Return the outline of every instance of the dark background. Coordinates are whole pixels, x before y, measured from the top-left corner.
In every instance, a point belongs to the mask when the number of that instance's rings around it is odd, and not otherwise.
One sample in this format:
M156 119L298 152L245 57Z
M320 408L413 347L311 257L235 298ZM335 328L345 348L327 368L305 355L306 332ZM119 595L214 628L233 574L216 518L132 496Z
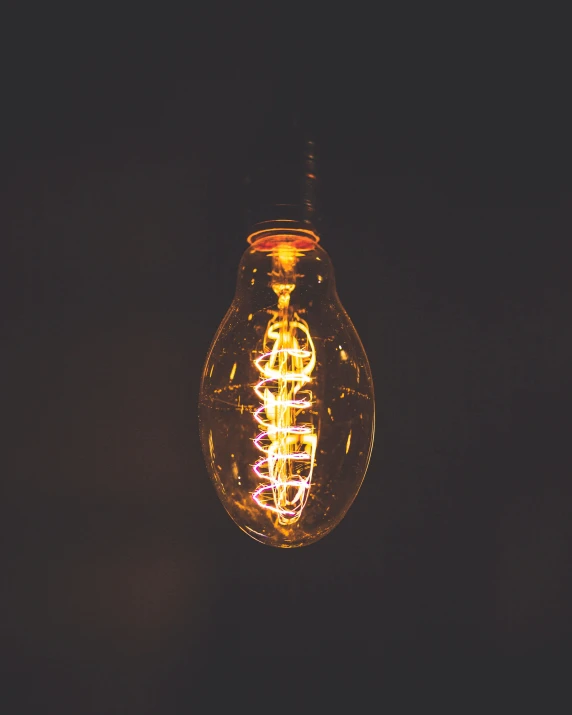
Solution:
M458 16L450 45L432 33L423 20L386 21L367 38L357 31L294 30L277 45L242 36L229 16L207 41L190 13L163 29L155 16L106 20L104 34L87 13L28 19L11 40L4 65L1 190L2 402L7 424L3 457L2 651L7 713L179 713L270 707L277 701L299 711L345 703L362 713L361 699L385 708L392 698L418 697L431 707L459 688L459 711L490 687L509 683L513 695L549 676L548 694L567 679L572 627L570 434L571 360L569 250L572 221L572 184L565 58L547 20L526 32L512 20L468 33L466 20ZM290 110L316 133L323 244L337 268L338 290L369 354L376 387L377 429L372 461L359 497L340 526L321 542L301 550L281 551L261 546L241 533L225 514L209 481L200 450L196 409L201 368L212 336L232 299L237 265L245 246L244 178L255 147ZM268 63L282 53L287 61L271 72Z

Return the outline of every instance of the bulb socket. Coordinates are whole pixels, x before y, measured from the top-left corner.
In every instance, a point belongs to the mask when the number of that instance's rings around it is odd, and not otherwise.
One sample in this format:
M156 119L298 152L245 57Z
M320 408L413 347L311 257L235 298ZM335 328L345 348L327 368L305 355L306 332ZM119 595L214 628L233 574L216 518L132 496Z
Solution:
M297 229L308 231L317 236L316 215L316 174L314 142L298 137L287 136L287 141L283 141L267 149L251 162L251 170L246 180L247 192L247 227L250 234L266 230Z

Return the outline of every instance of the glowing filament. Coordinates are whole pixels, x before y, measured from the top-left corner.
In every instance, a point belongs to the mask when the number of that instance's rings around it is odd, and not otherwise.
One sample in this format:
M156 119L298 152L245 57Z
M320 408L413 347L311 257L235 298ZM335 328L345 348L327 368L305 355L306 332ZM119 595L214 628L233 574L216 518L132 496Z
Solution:
M263 454L253 466L256 476L263 482L252 495L258 505L277 514L279 523L283 525L295 523L300 517L308 498L314 465L317 441L314 425L309 421L304 421L304 414L313 406L313 396L309 386L316 363L315 349L307 324L289 309L289 293L293 286L279 285L274 288L279 297L278 304L280 309L268 323L264 339L264 353L253 361L262 376L254 389L263 404L253 413L262 430L254 440L254 444Z

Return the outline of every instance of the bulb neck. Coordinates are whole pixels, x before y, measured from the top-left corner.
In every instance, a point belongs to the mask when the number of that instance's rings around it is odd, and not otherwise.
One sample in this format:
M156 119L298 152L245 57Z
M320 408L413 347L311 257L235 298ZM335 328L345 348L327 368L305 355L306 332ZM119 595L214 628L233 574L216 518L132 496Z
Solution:
M307 248L311 248L321 240L317 234L313 229L298 223L293 220L274 220L260 223L253 227L254 230L247 236L247 241L250 245L264 247L281 242L289 242L301 247L303 245Z

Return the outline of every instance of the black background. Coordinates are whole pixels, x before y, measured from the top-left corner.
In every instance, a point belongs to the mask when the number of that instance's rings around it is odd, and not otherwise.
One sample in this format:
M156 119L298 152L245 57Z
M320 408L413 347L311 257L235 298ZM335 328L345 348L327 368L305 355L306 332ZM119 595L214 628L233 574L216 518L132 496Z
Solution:
M547 694L566 681L571 627L569 404L572 392L568 245L572 227L572 187L565 59L548 20L525 32L514 18L494 18L469 34L474 18L432 18L441 35L422 18L387 19L365 37L366 18L331 32L303 17L274 44L276 24L244 36L229 16L207 40L192 12L163 27L154 14L105 19L101 28L89 12L25 19L7 48L3 88L2 237L2 403L5 416L2 619L6 712L161 713L213 712L219 707L321 709L343 702L362 712L361 699L381 707L410 696L432 706L457 691L459 711L490 687L508 683L511 696L549 675ZM255 146L290 111L315 131L323 241L337 269L338 290L369 354L376 387L377 429L372 461L359 497L340 526L324 540L303 550L281 551L263 547L242 534L227 517L208 479L198 442L197 403L201 367L211 339L233 296L236 268L245 245L243 179Z

